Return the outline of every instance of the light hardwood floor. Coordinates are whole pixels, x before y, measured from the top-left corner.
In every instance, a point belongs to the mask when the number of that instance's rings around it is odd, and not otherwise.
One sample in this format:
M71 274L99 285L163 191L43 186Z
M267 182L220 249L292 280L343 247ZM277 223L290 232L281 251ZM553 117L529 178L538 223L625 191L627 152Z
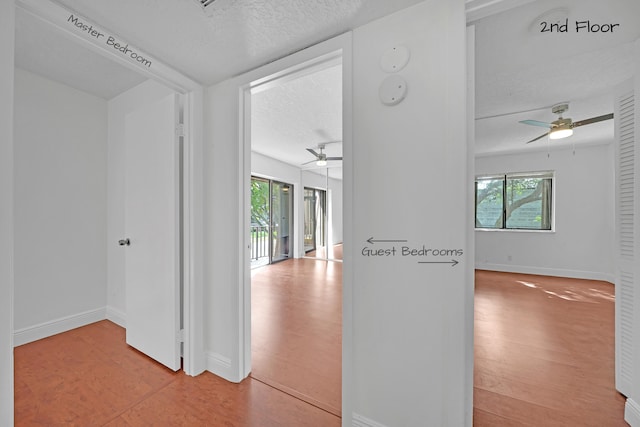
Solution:
M625 426L623 419L624 398L615 391L613 379L613 285L603 282L477 271L476 275L475 328L474 426L525 426ZM145 425L266 427L271 426L340 426L340 418L331 412L339 401L339 379L319 380L310 376L299 382L306 389L292 392L294 383L284 392L267 383L271 380L248 378L240 384L232 384L206 373L194 378L171 372L125 345L123 329L107 320L15 348L15 383L16 425L141 426ZM289 273L284 262L258 273L267 276L255 281L254 299L272 283L282 282L285 275L301 277L300 284L287 290L273 285L261 304L269 305L253 321L270 330L270 338L254 336L255 354L253 375L260 376L259 357L266 357L266 368L285 379L292 377L287 371L302 360L310 360L314 370L339 354L339 341L335 333L314 351L326 351L326 356L307 356L302 339L307 333L300 333L301 326L309 322L322 333L324 326L336 327L341 299L340 275L337 270L329 273L327 261L292 260ZM304 318L314 306L318 315L328 316L328 320L317 323ZM327 274L327 284L319 284L311 277L314 273ZM322 389L337 392L335 396L312 394ZM275 343L283 347L262 350L263 343ZM293 331L278 329L279 321ZM311 295L304 295L306 282ZM269 353L279 353L270 361ZM286 353L294 359L288 362ZM322 399L334 399L331 404Z
M491 426L588 426L599 427L628 425L623 421L624 399L614 388L614 286L606 282L482 271L476 271L475 317L474 425L478 427Z
M252 370L251 377L288 393L337 416L341 414L342 263L330 261L305 259L292 259L252 270Z

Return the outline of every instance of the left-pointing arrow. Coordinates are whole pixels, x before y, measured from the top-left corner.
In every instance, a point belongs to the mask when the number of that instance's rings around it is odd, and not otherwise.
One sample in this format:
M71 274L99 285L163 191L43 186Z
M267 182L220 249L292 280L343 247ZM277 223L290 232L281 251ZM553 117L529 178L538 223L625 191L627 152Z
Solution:
M374 239L374 237L369 237L371 238L367 239L367 242L371 244L378 243L394 243L407 242L407 240L386 240Z

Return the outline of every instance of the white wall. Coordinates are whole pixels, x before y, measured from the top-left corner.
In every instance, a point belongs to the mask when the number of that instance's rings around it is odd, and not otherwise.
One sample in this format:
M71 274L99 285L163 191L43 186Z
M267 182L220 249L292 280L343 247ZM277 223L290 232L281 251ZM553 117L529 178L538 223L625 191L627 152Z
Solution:
M14 399L13 394L14 375L13 358L13 207L13 106L14 80L14 47L15 7L13 2L3 1L0 5L0 69L0 201L0 269L0 425L13 426Z
M107 104L105 100L54 82L21 69L15 69L15 84L14 132L15 138L14 162L15 170L15 312L16 344L40 338L35 329L45 329L53 324L68 323L70 317L82 319L81 324L103 318L106 299L106 225Z
M108 136L107 207L108 211L107 220L107 237L106 244L108 273L107 278L107 318L125 327L126 321L125 290L125 251L116 243L125 236L125 184L124 180L125 172L125 119L126 115L142 106L162 99L174 92L164 86L153 81L149 80L115 97L108 101Z
M245 197L243 193L250 156L240 141L247 124L237 120L242 107L238 91L253 81L337 49L345 51L345 161L344 170L345 228L343 425L450 426L470 425L472 408L470 374L472 368L466 355L472 353L472 327L465 313L469 284L466 279L474 260L459 256L460 265L420 265L414 258L378 259L361 257L360 250L370 236L407 238L411 245L465 251L469 235L467 191L471 177L459 172L467 170L467 143L465 126L459 125L466 115L465 22L463 1L432 0L357 29L353 34L353 49L348 35L333 39L214 86L205 95L205 178L205 288L207 369L233 381L242 380L250 367L246 358L247 317L250 301L244 281L243 237ZM379 67L381 54L397 44L406 44L411 50L411 63L400 73L408 80L408 97L396 107L381 106L377 91L385 75ZM433 199L448 209L433 209Z
M345 173L345 213L352 215L345 222L345 288L352 286L352 300L344 302L351 305L352 318L344 327L352 328L344 343L352 357L343 376L347 393L343 407L343 424L398 426L470 426L472 409L470 375L471 367L465 355L472 351L472 326L465 320L468 290L473 284L467 282L468 272L473 266L473 259L466 259L468 232L467 160L466 109L466 33L463 1L431 0L353 30L353 176ZM407 46L411 53L410 62L398 74L406 79L408 91L406 98L394 107L382 105L379 99L379 87L387 75L381 70L380 61L383 54L396 45ZM363 248L395 248L399 251L403 245L415 248L460 249L459 265L421 264L417 261L448 261L452 256L364 256ZM372 236L379 239L407 239L405 244L369 244L366 240Z
M571 148L561 150L541 151L515 155L504 155L476 158L476 175L511 172L555 170L555 232L487 231L476 231L476 267L482 269L613 281L614 209L614 178L613 145L608 141L603 141L603 145L577 147L574 154Z

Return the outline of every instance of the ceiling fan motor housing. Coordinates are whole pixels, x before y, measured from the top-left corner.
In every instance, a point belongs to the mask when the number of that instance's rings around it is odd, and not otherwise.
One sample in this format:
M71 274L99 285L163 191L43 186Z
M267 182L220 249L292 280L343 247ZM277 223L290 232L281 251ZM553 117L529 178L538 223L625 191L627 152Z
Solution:
M552 128L565 127L571 127L572 123L572 121L570 118L562 119L564 118L560 118L552 122Z

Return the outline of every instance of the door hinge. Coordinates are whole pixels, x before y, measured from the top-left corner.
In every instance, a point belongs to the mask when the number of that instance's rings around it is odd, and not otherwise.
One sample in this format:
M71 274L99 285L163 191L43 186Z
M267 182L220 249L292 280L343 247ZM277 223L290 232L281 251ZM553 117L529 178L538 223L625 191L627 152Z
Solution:
M184 124L177 124L175 128L175 133L177 137L185 137L185 131Z
M185 342L185 331L184 329L180 329L178 332L178 342L183 343Z

